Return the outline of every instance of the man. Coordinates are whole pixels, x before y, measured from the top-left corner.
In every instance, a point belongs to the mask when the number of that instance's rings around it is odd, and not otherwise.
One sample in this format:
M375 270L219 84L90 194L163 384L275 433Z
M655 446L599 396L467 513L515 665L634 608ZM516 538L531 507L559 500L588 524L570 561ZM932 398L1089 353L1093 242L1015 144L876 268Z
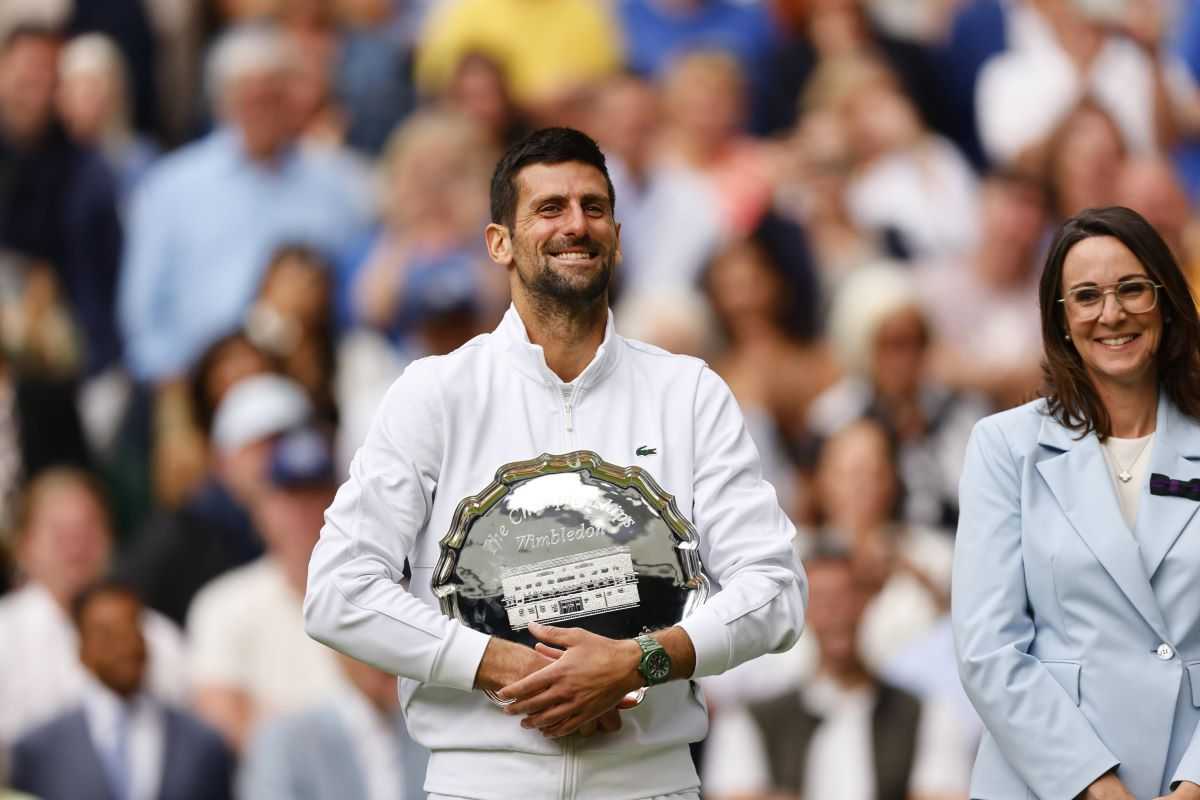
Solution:
M272 446L281 434L310 422L314 412L302 386L283 376L268 373L247 376L236 382L223 397L213 417L211 471L203 485L178 508L160 510L150 520L118 570L119 575L138 589L146 603L182 625L195 594L208 582L227 571L251 562L263 554L262 540L251 519L249 510L266 481Z
M263 726L250 745L239 772L239 790L241 797L277 800L322 800L335 797L341 800L424 800L422 788L429 753L410 739L399 705L394 676L342 655L338 658L351 687L329 701L297 713L285 715Z
M198 591L188 613L187 627L194 708L217 729L241 752L261 722L278 713L303 710L344 690L345 684L333 653L306 637L300 618L308 563L325 511L336 490L331 446L325 436L312 428L304 427L284 433L261 446L268 448L263 484L251 496L251 517L267 548L264 557L225 573ZM221 440L223 418L219 411L214 436Z
M129 224L129 243L119 289L119 314L130 368L138 380L154 383L180 377L212 342L239 325L256 292L273 250L283 242L298 241L329 249L341 247L359 233L366 222L369 192L333 162L297 147L286 94L291 55L274 29L234 29L213 48L208 75L221 124L212 134L164 159L149 173L133 199Z
M116 283L122 243L115 180L98 155L73 145L53 114L61 37L54 29L25 25L14 28L0 43L0 251L10 251L53 275L81 333L86 332L86 349L81 367L91 376L117 361L121 351L114 314Z
M599 92L590 126L606 153L615 190L621 195L625 221L622 226L622 284L632 296L681 287L694 287L722 239L719 200L710 184L694 173L656 158L655 149L661 130L660 99L654 86L644 79L623 74L608 81Z
M72 602L83 589L101 578L109 568L113 542L109 511L98 483L87 473L71 468L55 468L42 472L30 482L17 515L15 549L17 565L28 580L21 588L0 600L0 746L81 700L87 676L77 657L78 634L69 614ZM170 702L182 701L186 688L182 636L173 623L151 610L142 617L142 631L149 648L147 684L156 696Z
M740 708L732 707L719 712L706 748L705 786L708 795L719 800L782 800L788 798L855 800L943 800L965 797L968 778L968 753L951 712L945 707L922 703L910 694L878 680L863 663L857 643L859 626L868 598L847 553L830 548L818 551L804 563L814 597L808 609L808 621L821 652L816 676L800 688Z
M416 360L392 387L327 516L310 568L305 614L309 635L401 677L400 697L414 738L432 751L425 787L434 797L489 798L572 796L581 800L661 797L696 798L699 784L687 746L705 736L708 713L690 679L717 673L755 656L791 646L800 631L805 580L790 547L794 531L760 473L754 448L729 389L703 363L621 338L606 307L608 283L620 258L619 233L604 157L591 139L575 130L557 128L538 131L509 150L493 174L487 242L490 258L508 272L513 304L495 333L478 337L450 355ZM700 532L700 555L708 574L722 590L679 625L655 632L650 641L612 640L576 628L530 627L543 644L536 650L479 633L441 615L431 594L431 574L458 501L485 488L502 463L590 448L609 462L642 465L672 495ZM669 674L623 722L615 709L627 692L645 685L643 646L656 659L669 658ZM492 690L513 701L505 713L474 688ZM599 731L605 736L584 743L569 734ZM411 564L411 581L401 583L404 559Z
M82 704L29 733L14 745L12 785L45 800L76 800L83 797L122 800L229 800L235 762L217 734L189 715L165 704L144 689L148 653L140 624L144 607L132 591L118 584L100 584L83 591L73 608L80 641L79 658L88 673Z

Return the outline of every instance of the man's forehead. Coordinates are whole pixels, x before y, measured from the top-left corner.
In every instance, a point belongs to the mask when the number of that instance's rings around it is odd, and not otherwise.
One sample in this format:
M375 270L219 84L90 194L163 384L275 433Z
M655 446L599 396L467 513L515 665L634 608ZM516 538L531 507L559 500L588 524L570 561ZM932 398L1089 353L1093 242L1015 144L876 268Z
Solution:
M515 175L520 200L526 202L537 197L549 195L578 196L594 194L608 197L608 189L603 173L593 165L578 161L555 163L536 163L525 166Z

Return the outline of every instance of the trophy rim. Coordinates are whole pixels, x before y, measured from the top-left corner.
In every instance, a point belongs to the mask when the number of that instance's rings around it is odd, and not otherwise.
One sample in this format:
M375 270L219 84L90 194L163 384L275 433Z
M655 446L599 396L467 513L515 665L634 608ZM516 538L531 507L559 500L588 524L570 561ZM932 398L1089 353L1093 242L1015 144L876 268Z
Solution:
M485 514L510 492L515 484L541 476L584 471L621 489L635 489L663 519L674 538L687 593L680 622L685 619L707 600L711 584L704 574L698 551L700 538L694 525L679 510L673 495L665 491L645 469L637 465L624 467L606 461L592 450L577 450L562 454L543 453L535 458L501 465L490 484L479 492L462 499L456 508L448 531L440 540L441 553L431 579L431 587L443 614L466 625L456 601L457 585L449 580L454 570L472 523Z

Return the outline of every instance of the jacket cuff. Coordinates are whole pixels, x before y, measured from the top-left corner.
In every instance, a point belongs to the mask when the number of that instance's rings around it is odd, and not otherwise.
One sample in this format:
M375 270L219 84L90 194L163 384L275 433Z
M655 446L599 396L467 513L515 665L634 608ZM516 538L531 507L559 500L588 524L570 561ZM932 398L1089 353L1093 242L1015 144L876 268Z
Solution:
M1057 794L1039 795L1048 796L1077 797L1083 793L1093 782L1119 766L1120 762L1110 756L1090 763L1079 769L1061 776L1056 789Z
M702 606L678 624L687 634L691 640L696 656L695 669L692 678L706 677L723 673L729 668L731 647L728 628L712 609Z
M468 691L473 689L477 672L490 638L487 634L482 633L461 624L455 624L449 628L449 633L431 673L429 681L430 685L443 686Z

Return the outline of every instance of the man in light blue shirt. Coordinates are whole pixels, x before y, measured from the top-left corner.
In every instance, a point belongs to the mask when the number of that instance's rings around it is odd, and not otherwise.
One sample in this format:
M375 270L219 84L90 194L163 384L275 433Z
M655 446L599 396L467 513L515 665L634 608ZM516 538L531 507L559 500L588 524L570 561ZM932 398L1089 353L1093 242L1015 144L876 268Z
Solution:
M343 162L296 147L296 129L288 106L287 83L291 55L276 30L249 27L231 32L216 47L209 63L209 80L221 125L210 135L160 162L147 176L132 202L128 243L119 290L119 322L127 344L126 360L136 379L155 383L184 374L211 342L238 326L254 295L273 250L283 243L302 242L330 252L360 233L370 217L370 194L360 175L346 169Z

